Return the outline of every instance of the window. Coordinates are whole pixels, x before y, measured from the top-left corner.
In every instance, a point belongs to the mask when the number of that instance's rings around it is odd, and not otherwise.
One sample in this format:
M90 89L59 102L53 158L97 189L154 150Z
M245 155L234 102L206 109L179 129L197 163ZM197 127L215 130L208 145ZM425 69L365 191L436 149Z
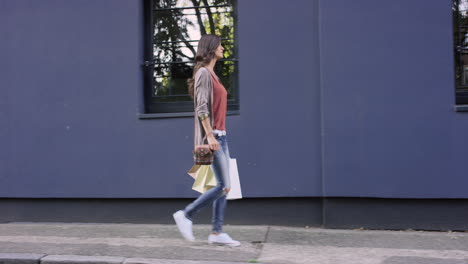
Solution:
M455 65L455 81L456 87L455 92L457 105L463 105L468 104L468 0L452 0L453 22L454 53L455 57L454 59Z
M145 113L193 113L193 99L188 95L187 79L192 77L195 56L199 38L205 34L216 34L222 37L222 44L225 49L223 58L217 61L215 71L228 91L228 113L239 110L238 71L237 48L236 5L235 0L145 0L145 60L144 64L145 84Z

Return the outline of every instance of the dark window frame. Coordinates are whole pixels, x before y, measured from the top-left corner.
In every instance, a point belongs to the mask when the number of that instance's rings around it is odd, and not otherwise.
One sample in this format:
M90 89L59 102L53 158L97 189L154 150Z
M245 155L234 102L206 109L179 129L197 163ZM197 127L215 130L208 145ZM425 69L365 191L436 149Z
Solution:
M454 54L454 75L455 85L455 105L468 105L468 83L463 86L462 81L467 73L464 71L464 67L462 57L462 53L465 51L468 56L468 47L463 47L463 42L465 39L462 33L462 28L468 29L468 25L461 25L461 19L459 9L460 0L452 0L452 8L455 9L451 11L456 14L453 17L453 28L458 30L457 32L453 32ZM461 78L456 78L458 74Z
M143 91L144 103L144 114L140 114L140 118L176 117L193 116L194 107L193 105L193 101L165 102L157 102L153 99L152 92L153 92L154 80L153 76L154 72L154 65L157 63L154 57L153 45L155 45L156 41L153 36L154 28L154 9L153 0L143 0L144 16L144 27L143 31L144 37L144 63L142 64L143 70L143 83L144 87ZM239 77L238 48L237 5L236 1L233 1L233 16L235 29L234 34L235 52L236 58L224 59L220 59L217 64L218 66L220 62L228 60L235 63L233 81L232 85L233 99L228 100L228 115L239 114L239 101L240 97L239 90Z

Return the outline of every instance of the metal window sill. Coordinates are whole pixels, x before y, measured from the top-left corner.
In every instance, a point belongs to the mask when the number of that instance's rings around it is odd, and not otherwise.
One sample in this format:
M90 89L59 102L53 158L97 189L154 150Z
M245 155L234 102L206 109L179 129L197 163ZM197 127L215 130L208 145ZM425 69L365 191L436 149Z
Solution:
M454 110L457 112L468 112L468 105L466 104L464 105L454 105Z
M140 113L137 115L139 119L154 119L171 118L190 117L194 117L194 113L192 112L181 112L177 113ZM230 110L232 111L227 111L227 116L234 115L240 115L240 111L238 110Z

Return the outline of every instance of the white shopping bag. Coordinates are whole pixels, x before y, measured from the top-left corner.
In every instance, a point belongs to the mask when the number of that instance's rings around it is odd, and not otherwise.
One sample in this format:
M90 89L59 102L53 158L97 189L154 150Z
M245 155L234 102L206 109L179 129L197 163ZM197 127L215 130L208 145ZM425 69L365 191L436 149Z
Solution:
M230 169L229 173L231 188L226 198L229 200L240 199L242 198L242 193L241 189L239 176L236 159L230 159Z

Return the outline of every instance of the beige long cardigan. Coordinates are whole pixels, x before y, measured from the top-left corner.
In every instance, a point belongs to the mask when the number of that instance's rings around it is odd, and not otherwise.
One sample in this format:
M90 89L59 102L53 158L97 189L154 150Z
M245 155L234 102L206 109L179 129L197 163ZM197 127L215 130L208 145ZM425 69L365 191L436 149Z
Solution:
M208 69L201 67L197 72L195 76L194 89L195 126L194 141L194 146L201 144L207 144L207 139L204 143L205 132L202 124L199 118L202 115L207 115L210 120L211 127L213 128L213 117L212 113L213 97L213 87L212 78L210 73ZM230 188L230 180L229 175L224 175L224 180L225 188ZM200 167L200 165L194 165L189 173L197 171Z
M213 97L213 85L211 75L208 69L201 67L197 72L195 76L194 87L194 112L195 116L194 137L194 146L202 144L207 144L206 138L204 142L205 132L202 123L199 118L199 117L203 115L207 115L210 120L211 127L213 127L213 117L212 113Z

